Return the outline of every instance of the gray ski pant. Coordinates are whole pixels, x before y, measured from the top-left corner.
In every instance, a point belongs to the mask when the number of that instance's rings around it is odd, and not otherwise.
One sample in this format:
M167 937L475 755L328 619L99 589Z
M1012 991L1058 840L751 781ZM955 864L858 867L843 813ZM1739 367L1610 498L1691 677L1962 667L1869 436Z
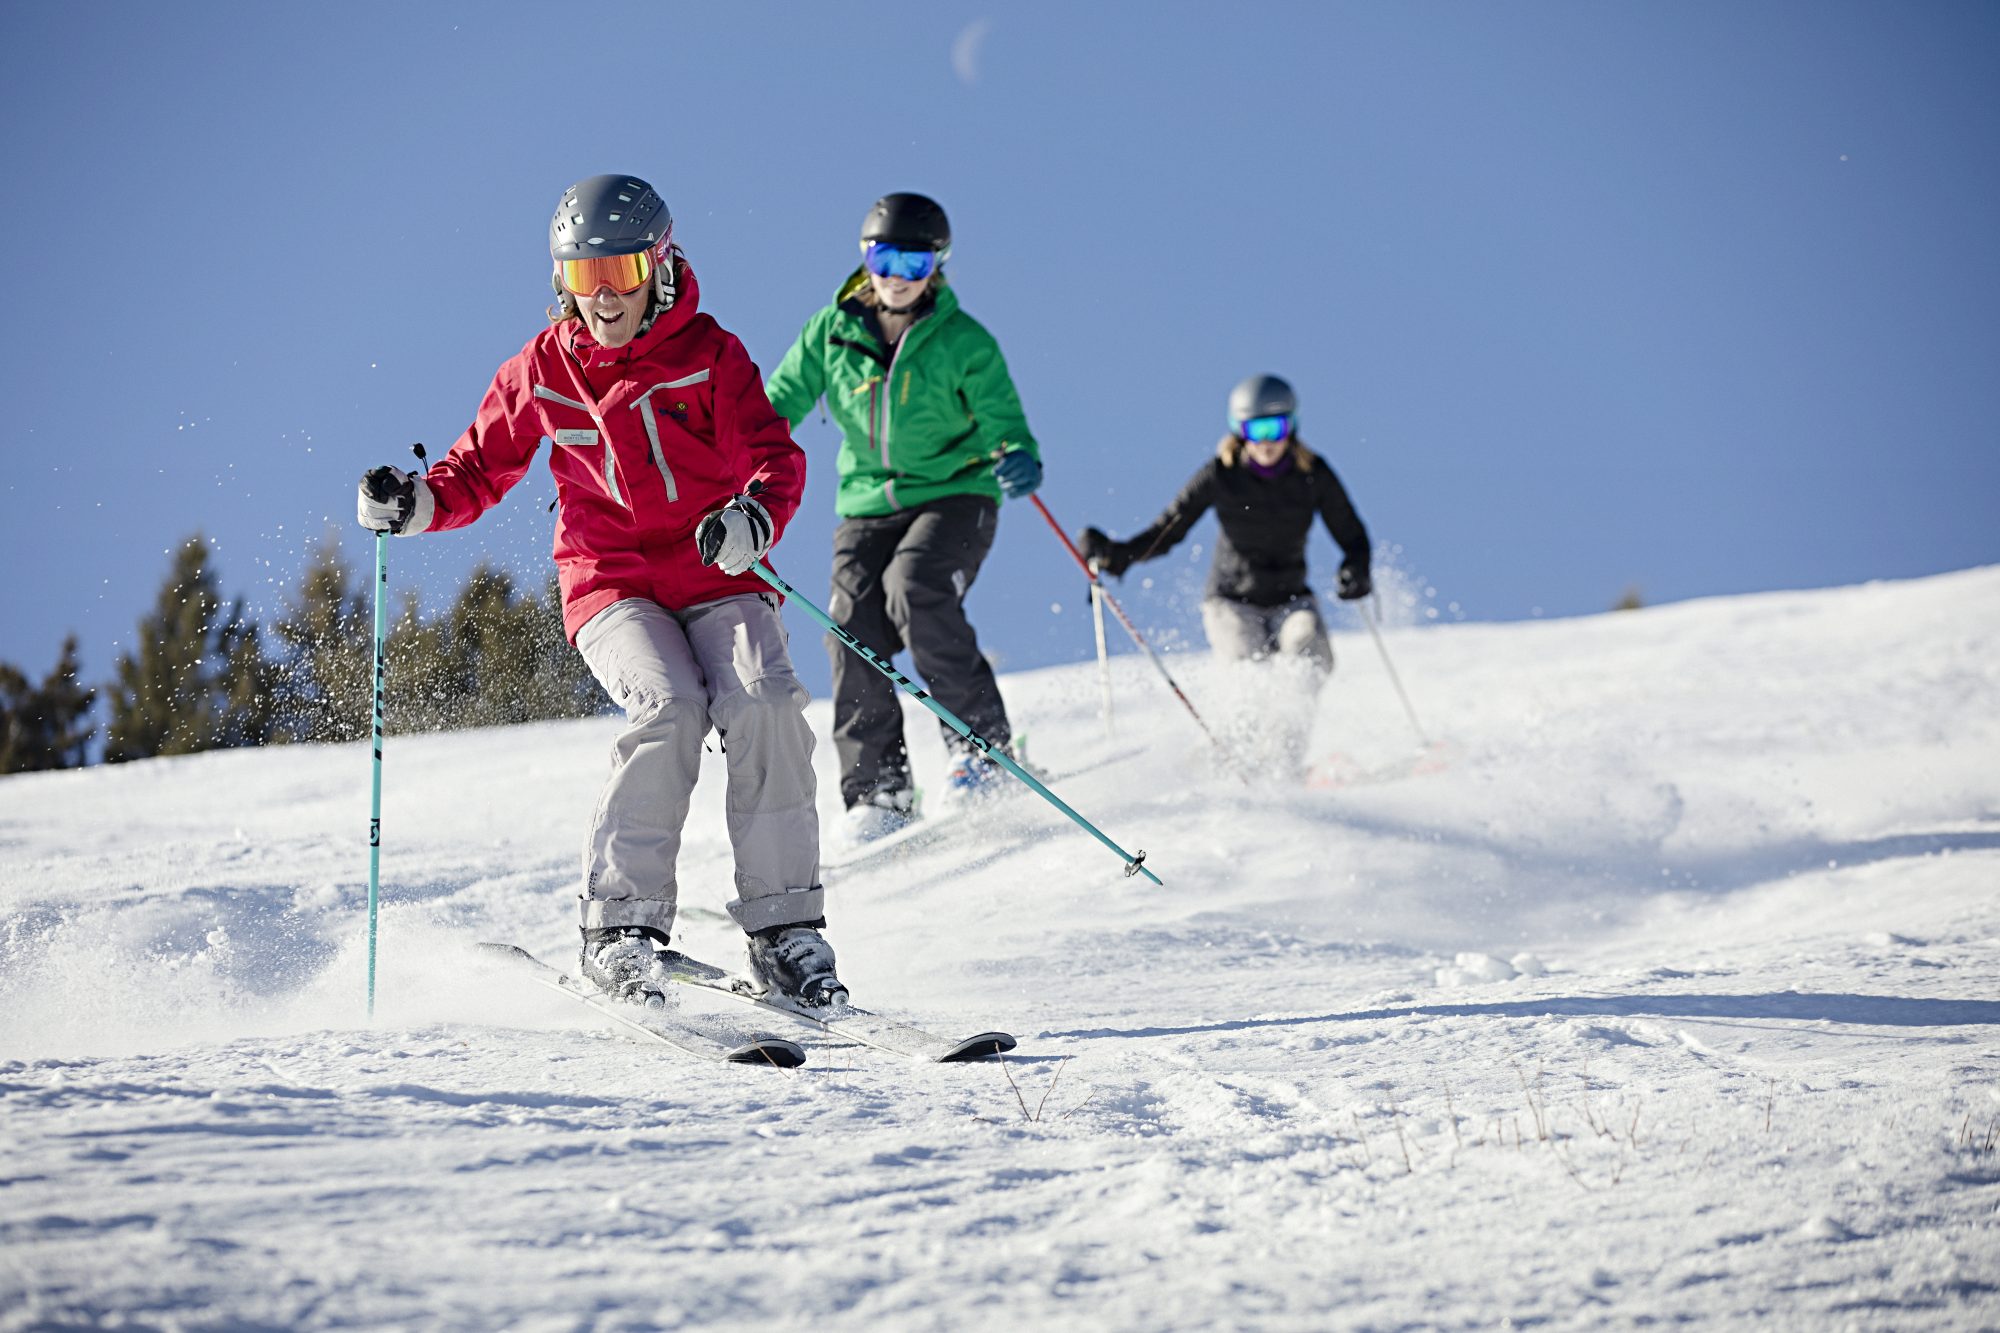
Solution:
M1205 634L1218 660L1260 660L1274 656L1295 657L1306 661L1321 680L1334 669L1333 652L1315 597L1309 594L1269 608L1219 597L1206 598L1201 606Z
M1298 776L1305 771L1316 697L1333 668L1333 651L1315 599L1309 594L1269 608L1211 596L1202 603L1204 629L1217 661L1267 663L1256 671L1263 678L1253 687L1230 692L1218 724L1240 751L1247 751L1254 763Z
M998 504L987 496L949 496L888 516L844 519L835 530L830 605L831 619L886 661L907 648L930 694L978 734L1000 746L1012 742L1009 723L992 668L981 651L962 604L996 536ZM877 790L905 790L912 786L898 687L834 636L827 635L834 690L834 734L843 801L850 807ZM948 750L970 749L961 736L939 722Z
M726 821L735 856L735 897L727 909L746 933L823 918L815 776L810 762L814 739L802 713L809 696L794 675L780 614L772 597L740 595L675 611L643 598L618 601L591 619L577 635L576 645L597 679L626 714L627 725L614 742L611 771L592 818L584 854L583 928L642 926L670 935L677 901L676 861L706 734L712 725L721 737L727 762Z

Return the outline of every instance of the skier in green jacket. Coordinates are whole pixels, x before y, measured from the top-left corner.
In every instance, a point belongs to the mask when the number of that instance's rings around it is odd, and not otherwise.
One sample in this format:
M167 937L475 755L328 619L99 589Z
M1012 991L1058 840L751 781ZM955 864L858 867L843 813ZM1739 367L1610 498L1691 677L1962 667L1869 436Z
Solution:
M1013 739L1003 701L962 604L995 537L999 500L1029 496L1041 483L1041 461L999 346L990 333L962 310L942 271L951 242L948 219L939 204L921 194L895 193L878 200L864 219L860 239L864 262L841 284L832 304L812 316L765 386L772 406L796 428L822 397L842 432L830 616L885 661L906 647L934 697L982 737L1004 747ZM834 687L834 735L849 839L866 842L917 816L896 686L829 635ZM1002 770L951 730L940 728L953 758L946 784L955 796L974 796L1002 780Z

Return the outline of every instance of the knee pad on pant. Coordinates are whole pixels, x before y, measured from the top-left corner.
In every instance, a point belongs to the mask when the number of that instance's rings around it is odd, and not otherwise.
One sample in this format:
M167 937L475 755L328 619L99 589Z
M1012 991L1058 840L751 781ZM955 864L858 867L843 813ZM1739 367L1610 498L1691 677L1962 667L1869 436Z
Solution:
M709 712L717 728L726 734L734 725L770 720L802 719L804 707L811 697L795 677L787 675L766 675L744 683L742 688L715 700L710 706Z
M706 734L710 721L708 709L701 702L678 697L635 694L626 701L627 725L620 738L621 742L631 738L652 739L689 730L697 739Z
M961 599L959 593L949 586L936 586L912 578L885 578L885 613L905 642L909 642L911 624L915 618L936 613L941 609L957 607ZM954 573L955 580L963 577Z

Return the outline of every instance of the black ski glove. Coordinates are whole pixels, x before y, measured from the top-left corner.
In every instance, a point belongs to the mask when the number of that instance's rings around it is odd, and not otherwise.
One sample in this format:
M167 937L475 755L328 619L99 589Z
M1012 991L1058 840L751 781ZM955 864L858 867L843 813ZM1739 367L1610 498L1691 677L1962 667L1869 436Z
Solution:
M1339 567L1337 583L1337 598L1343 601L1355 601L1366 597L1373 591L1369 562L1350 558Z
M1080 546L1085 559L1097 565L1099 571L1120 577L1133 563L1132 554L1127 544L1110 538L1096 527L1088 527L1083 531Z

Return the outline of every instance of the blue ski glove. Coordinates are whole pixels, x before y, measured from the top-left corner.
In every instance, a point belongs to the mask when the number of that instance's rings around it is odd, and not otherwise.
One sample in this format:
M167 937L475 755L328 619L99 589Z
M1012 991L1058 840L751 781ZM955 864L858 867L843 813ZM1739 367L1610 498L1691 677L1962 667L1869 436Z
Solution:
M1041 482L1043 470L1037 458L1024 450L1014 450L1004 454L994 467L994 474L1005 496L1010 499L1026 498L1037 490Z

